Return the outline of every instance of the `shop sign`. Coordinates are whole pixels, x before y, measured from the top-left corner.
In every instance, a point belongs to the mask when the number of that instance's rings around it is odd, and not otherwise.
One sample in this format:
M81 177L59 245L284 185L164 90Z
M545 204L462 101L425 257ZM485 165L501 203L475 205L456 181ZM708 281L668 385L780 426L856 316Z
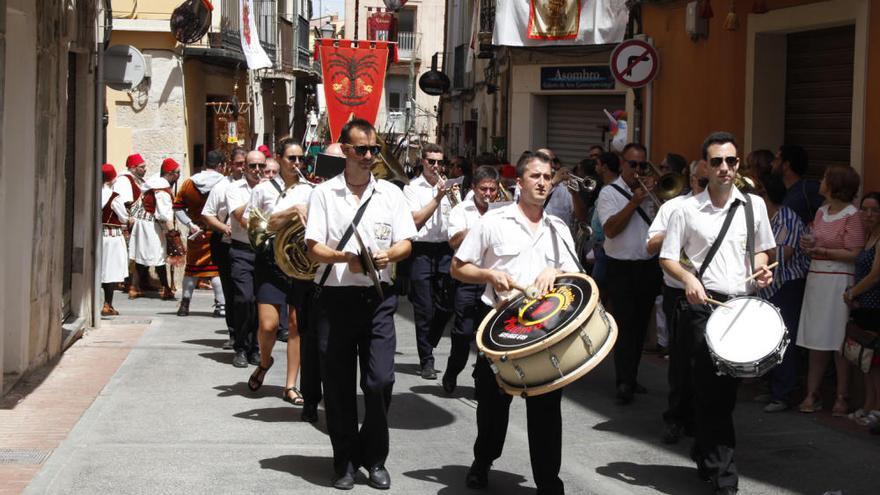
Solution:
M609 66L579 66L557 67L541 67L541 90L578 90L601 89L613 89L615 85L615 80Z

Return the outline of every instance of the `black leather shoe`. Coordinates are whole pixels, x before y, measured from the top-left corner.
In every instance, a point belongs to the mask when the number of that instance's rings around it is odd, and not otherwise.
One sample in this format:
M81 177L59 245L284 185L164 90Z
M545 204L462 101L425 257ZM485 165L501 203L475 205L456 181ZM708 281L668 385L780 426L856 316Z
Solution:
M248 357L248 362L252 365L260 365L261 360L259 352L252 352Z
M443 389L447 394L451 394L455 391L457 384L457 377L449 375L448 373L444 373L442 380L442 385Z
M248 359L247 354L243 351L237 351L233 359L232 363L234 367L241 368L246 368L248 365Z
M189 315L190 311L189 307L190 305L190 298L182 298L179 307L177 311L177 316L184 317Z
M421 368L421 377L426 380L436 380L437 376L437 373L432 364L429 364Z
M333 482L333 487L340 490L350 490L354 487L355 479L353 473L346 473L336 478Z
M647 388L642 385L638 383L637 382L633 388L633 392L636 394L645 394L648 392Z
M318 409L316 404L306 403L303 407L301 414L301 420L310 423L314 423L318 421Z
M385 490L390 488L391 481L390 480L390 475L384 466L376 466L369 469L368 485L377 489Z
M683 430L682 427L677 424L673 423L667 423L664 428L662 435L662 442L665 444L677 444L681 438Z
M489 467L485 467L475 461L471 466L466 476L465 482L467 487L473 489L485 489L488 485L488 477Z
M227 341L225 341L222 347L222 349L227 350L233 349L234 345L234 339L230 337Z
M289 330L285 329L281 329L277 331L276 339L277 341L286 342L284 343L288 342L289 334Z
M627 384L621 384L617 386L616 403L619 405L625 405L630 404L633 400L633 391L632 387Z

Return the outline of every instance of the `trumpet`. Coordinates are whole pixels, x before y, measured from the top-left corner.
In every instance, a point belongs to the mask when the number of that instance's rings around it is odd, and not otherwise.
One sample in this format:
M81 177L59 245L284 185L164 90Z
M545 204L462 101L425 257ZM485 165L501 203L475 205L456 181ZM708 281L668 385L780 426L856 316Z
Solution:
M586 193L591 193L596 189L597 183L594 179L587 177L582 178L575 175L570 175L565 181L566 186L573 192L578 192L582 191Z
M450 204L450 207L455 207L460 201L456 190L453 186L456 184L452 184L451 186L447 187L446 196ZM439 174L438 175L439 180L445 183L449 180L443 174Z

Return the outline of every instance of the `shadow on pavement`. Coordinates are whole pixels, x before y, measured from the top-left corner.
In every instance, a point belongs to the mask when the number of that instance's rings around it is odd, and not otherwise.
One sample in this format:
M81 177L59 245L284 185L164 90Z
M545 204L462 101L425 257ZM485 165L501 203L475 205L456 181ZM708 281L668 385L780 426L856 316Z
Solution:
M301 422L300 417L301 408L281 407L274 408L260 408L233 414L234 417L272 423L279 422Z
M596 472L604 476L636 486L647 487L662 493L673 495L689 493L711 492L710 485L699 480L694 469L687 467L663 465L643 465L627 462L614 462L597 468Z
M226 351L224 352L215 352L199 353L198 356L205 358L210 359L219 363L231 365L235 354L231 351Z
M435 492L439 495L454 495L464 493L496 493L508 495L525 494L533 494L535 489L521 485L527 480L521 475L492 469L489 474L489 483L488 490L470 490L465 485L465 478L469 466L455 465L446 465L440 468L411 471L402 474L413 479L439 484L444 486Z
M221 348L226 341L225 339L195 339L191 340L187 340L181 342L183 343L188 344L198 345L215 348Z
M313 485L330 487L332 480L333 466L331 457L322 457L298 455L284 455L278 457L260 460L260 465L262 469L269 469L290 474L297 477Z
M278 397L280 402L283 390L282 386L264 384L259 390L255 392L250 390L246 382L239 382L232 385L221 385L212 387L220 392L217 397L222 397L239 396L250 399L259 399L267 397Z
M394 363L394 373L402 373L405 375L413 375L418 376L422 374L422 367L417 364L409 363Z
M455 418L450 412L430 402L424 398L414 393L394 394L389 411L388 423L390 428L400 430L425 430L443 427L454 422Z
M474 387L458 385L455 389L452 394L447 394L443 389L439 379L435 385L423 385L410 387L410 391L417 394L428 394L443 399L456 399L461 398L474 399Z

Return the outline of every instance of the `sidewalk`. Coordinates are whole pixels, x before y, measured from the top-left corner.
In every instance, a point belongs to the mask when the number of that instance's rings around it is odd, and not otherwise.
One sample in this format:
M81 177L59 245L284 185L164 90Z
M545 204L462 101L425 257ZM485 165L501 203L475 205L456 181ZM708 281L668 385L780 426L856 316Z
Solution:
M299 410L281 401L286 352L282 342L275 347L275 364L260 392L250 393L245 382L252 370L231 367L232 352L220 349L226 337L224 321L210 317L210 294L200 291L192 305L194 315L186 318L175 317L176 303L153 300L119 301L120 319L153 321L126 356L118 356L136 331L113 325L88 335L65 354L65 359L79 359L79 354L103 354L102 368L125 360L60 446L36 443L41 434L19 434L32 427L27 423L7 428L3 409L1 446L33 446L53 450L25 493L268 493L329 494L331 473L331 451L323 416L315 426L299 421ZM638 396L631 407L618 407L613 403L613 366L610 358L596 370L566 389L563 405L564 443L562 476L568 494L712 494L709 486L699 480L688 456L690 440L671 447L660 444L661 413L665 405L665 364L662 359L646 358L641 375L650 393ZM880 483L880 441L862 432L830 427L828 418L793 413L763 414L761 405L742 400L736 413L739 440L737 457L743 494L803 493L820 495L828 490L842 490L847 495L876 493ZM463 486L475 432L472 380L462 373L456 395L447 397L437 382L419 378L410 306L403 299L398 314L397 380L390 414L391 452L387 464L394 494L475 494ZM513 401L505 451L490 473L490 493L507 494L533 493L523 400ZM80 394L63 388L43 391L60 374L61 364L25 401L40 399L43 406L54 408L54 400ZM43 411L42 424L60 440L68 423L59 412ZM99 380L76 375L71 367L56 379L97 386ZM20 475L19 489L40 466L13 465L11 473ZM449 343L445 338L436 352L438 369L444 367ZM377 494L360 479L352 494ZM0 486L6 487L12 475L0 469Z

